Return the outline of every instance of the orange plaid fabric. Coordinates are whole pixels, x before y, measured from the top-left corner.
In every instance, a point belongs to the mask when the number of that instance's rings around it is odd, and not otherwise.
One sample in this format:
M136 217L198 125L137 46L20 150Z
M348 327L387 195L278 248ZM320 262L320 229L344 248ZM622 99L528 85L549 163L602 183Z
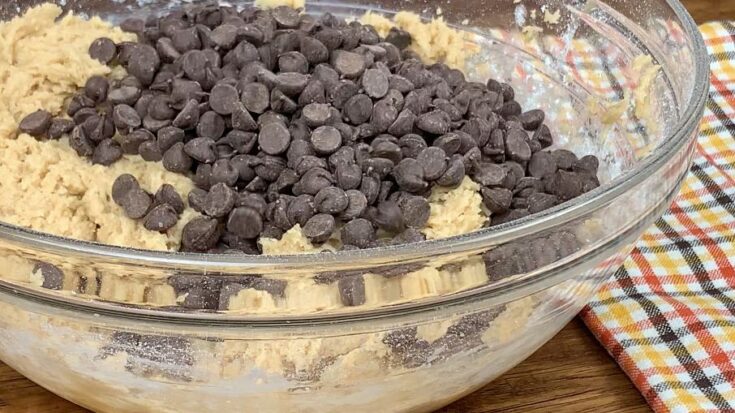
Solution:
M710 94L700 132L695 160L681 192L667 213L641 237L631 255L582 313L584 321L632 380L656 412L735 412L735 26L729 23L710 23L701 27L711 58L711 81Z

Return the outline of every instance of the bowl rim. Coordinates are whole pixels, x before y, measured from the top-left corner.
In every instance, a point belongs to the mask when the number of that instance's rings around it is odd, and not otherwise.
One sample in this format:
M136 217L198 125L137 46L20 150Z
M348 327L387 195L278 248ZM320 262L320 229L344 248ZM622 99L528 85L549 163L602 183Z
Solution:
M293 271L313 269L314 265L354 267L383 265L398 262L409 262L432 256L462 253L485 249L544 231L579 218L603 207L648 178L669 161L683 147L690 137L691 129L699 123L708 93L709 81L709 61L704 41L693 18L678 0L665 0L680 22L693 47L694 75L692 92L672 135L668 138L634 168L582 196L543 212L491 228L487 228L468 234L410 244L354 251L345 251L326 254L263 256L187 253L133 249L65 238L13 225L0 221L0 238L13 244L53 254L91 260L104 260L132 265L206 272L210 269L216 269L215 273L246 268L255 270L263 268ZM12 289L13 293L53 305L87 307L99 311L100 306L86 300L50 293L40 294L32 289L0 280L0 290ZM310 320L328 319L332 322L343 319L356 320L364 313L367 317L371 310L359 310L346 313L303 315ZM429 310L419 300L395 307L381 307L396 315ZM201 314L154 311L157 316L196 321L202 319ZM504 285L488 284L471 291L464 299L476 298L495 291ZM235 319L221 319L222 314L210 314L214 320L219 318L224 323L249 321L259 322L259 316L244 315ZM139 313L139 311L116 303L105 310L111 314ZM271 321L286 321L304 318L290 313L267 319ZM545 274L531 274L523 280L531 283L542 280ZM432 308L453 302L453 294L438 300Z

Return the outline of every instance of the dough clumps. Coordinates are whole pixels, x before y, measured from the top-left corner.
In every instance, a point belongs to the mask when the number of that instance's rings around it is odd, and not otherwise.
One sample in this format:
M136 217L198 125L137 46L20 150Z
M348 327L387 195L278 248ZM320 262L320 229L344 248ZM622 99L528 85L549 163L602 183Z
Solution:
M38 141L28 135L15 136L19 120L42 107L55 115L61 112L66 99L84 85L89 77L96 75L113 75L112 69L89 57L88 48L98 37L107 37L117 42L134 38L96 17L88 20L70 14L58 20L62 10L56 5L46 4L29 10L26 14L6 23L0 23L0 164L2 168L0 175L0 220L35 230L80 240L152 250L178 250L183 226L196 214L191 210L186 210L177 226L164 235L146 230L141 223L127 218L122 210L111 200L111 187L116 177L126 172L136 176L144 189L153 193L164 183L171 183L184 198L192 188L192 182L186 177L166 171L161 164L144 162L139 156L127 157L110 167L95 165L77 155L64 139L57 141Z
M429 64L438 62L442 62L453 68L465 69L467 60L479 51L479 47L474 41L474 37L471 33L456 30L448 26L441 16L428 21L423 21L419 15L409 12L400 12L395 15L392 20L384 16L369 11L359 19L364 24L372 24L382 37L386 37L392 27L396 27L411 34L413 43L408 47L418 54L420 58Z

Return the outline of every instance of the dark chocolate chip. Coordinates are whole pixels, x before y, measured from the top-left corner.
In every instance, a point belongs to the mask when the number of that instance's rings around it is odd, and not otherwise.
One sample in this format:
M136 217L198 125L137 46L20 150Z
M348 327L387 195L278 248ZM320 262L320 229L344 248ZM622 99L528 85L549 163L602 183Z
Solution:
M431 181L438 179L443 175L447 168L447 156L443 149L436 147L430 147L421 151L418 155L416 159L422 166L424 170L424 178Z
M52 123L52 115L47 111L43 110L39 110L28 115L22 119L19 125L19 130L23 133L25 133L37 138L45 137Z
M105 77L101 76L92 76L86 81L84 91L85 95L97 103L101 103L107 99L109 88L109 81Z
M312 132L311 139L312 146L317 153L323 156L332 154L338 149L339 149L342 143L342 137L339 131L332 126L321 126Z
M112 40L108 38L103 37L97 39L93 41L88 50L90 57L97 60L106 65L113 61L117 54L117 46Z
M193 161L191 157L184 151L184 142L177 142L168 149L165 152L162 160L164 168L172 172L185 173L191 169Z
M325 242L329 239L336 228L335 220L333 216L328 214L317 214L310 218L303 227L303 233L311 242L319 244Z
M196 217L184 226L182 233L182 246L185 251L200 252L206 252L216 245L221 235L221 230L217 220L212 218L202 217Z
M144 223L145 228L151 231L166 232L178 223L178 216L176 210L171 206L167 204L162 204L155 207L145 216Z
M105 139L98 144L93 153L92 158L92 163L108 166L121 159L123 155L123 151L118 142L111 139Z
M422 192L427 189L428 184L424 179L424 170L422 165L416 159L408 158L403 160L393 169L393 174L399 187L407 192L418 193Z
M375 240L376 235L373 226L368 220L361 218L357 218L345 224L341 230L341 239L344 244L349 245L353 245L359 248L367 248L371 246Z
M139 187L130 189L122 195L119 205L121 206L128 217L132 219L141 219L147 214L152 204L152 200L149 194Z
M261 127L258 137L258 143L261 149L266 153L272 155L277 155L286 152L291 142L291 137L288 128L283 124L279 122L271 122Z
M200 137L191 140L184 145L184 152L189 156L198 162L210 164L216 160L216 155L214 150L215 142L213 139L205 137Z

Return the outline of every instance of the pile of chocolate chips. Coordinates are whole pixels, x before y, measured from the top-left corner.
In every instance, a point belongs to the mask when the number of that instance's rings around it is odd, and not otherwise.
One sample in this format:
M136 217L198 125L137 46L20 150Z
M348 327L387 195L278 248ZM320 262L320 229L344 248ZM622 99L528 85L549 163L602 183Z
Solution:
M462 72L440 63L424 65L410 49L411 35L395 28L383 39L372 26L343 20L327 13L317 18L288 7L264 10L207 4L192 6L161 17L126 20L121 28L138 35L138 42L115 43L102 37L90 46L90 55L108 65L122 65L130 76L116 82L93 76L68 107L69 121L39 110L22 121L20 130L38 137L57 138L70 131L70 145L80 154L101 165L110 165L126 154L137 154L174 172L192 176L197 187L188 196L189 204L203 215L184 226L182 251L259 253L258 237L278 238L297 223L313 243L324 243L339 227L345 250L420 241L430 210L427 198L434 186L457 187L467 175L482 186L482 197L496 225L552 207L598 186L596 157L578 158L567 150L545 151L553 141L542 110L523 111L510 85L491 80L486 83L468 82ZM127 193L124 207L129 216L144 219L151 230L166 230L174 213L138 191Z

